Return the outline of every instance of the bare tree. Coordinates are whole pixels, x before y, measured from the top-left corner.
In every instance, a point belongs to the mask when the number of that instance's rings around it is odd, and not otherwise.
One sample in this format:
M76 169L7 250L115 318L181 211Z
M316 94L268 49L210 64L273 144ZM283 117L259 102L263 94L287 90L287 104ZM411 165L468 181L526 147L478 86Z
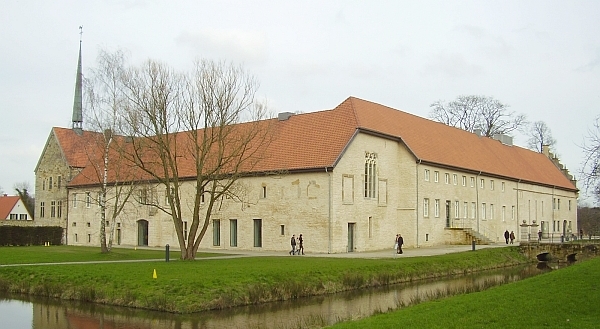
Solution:
M586 190L591 192L600 203L600 117L597 117L592 128L588 130L588 134L586 137L582 147L581 147L584 153L584 160L581 167L581 176Z
M35 218L34 210L35 208L35 200L34 196L30 195L29 192L30 186L28 182L22 182L14 184L14 188L15 190L24 204L27 210L32 217L33 218Z
M542 121L537 121L532 123L531 123L530 127L527 132L529 138L527 142L527 146L529 149L542 153L544 145L550 146L552 150L556 144L556 140L552 136L550 128Z
M454 101L445 103L440 100L430 105L432 109L429 116L433 120L468 131L473 132L478 128L484 136L491 137L496 134L509 134L514 131L522 128L527 123L525 115L516 113L508 110L508 106L491 97L472 95L465 95L457 97Z
M119 134L123 132L123 120L125 105L125 99L123 93L122 77L124 72L125 57L122 51L111 53L101 50L98 56L98 67L93 72L91 79L86 80L87 99L87 130L94 132L91 144L86 146L86 153L90 161L88 167L93 169L82 172L83 176L88 174L90 181L99 182L99 194L93 199L100 206L100 238L101 252L108 253L112 248L116 220L123 210L135 188L134 170L123 165L122 148L126 146L125 139ZM110 222L107 240L107 231L106 226L107 218Z
M141 202L157 208L172 218L181 251L181 259L193 260L210 223L211 216L225 196L241 202L247 190L238 180L245 174L251 172L262 158L263 151L270 141L270 120L262 120L267 115L265 106L255 100L257 81L241 68L220 62L202 61L196 63L194 72L190 74L177 73L163 64L149 61L141 67L129 70L125 84L129 100L128 121L134 138L132 142L134 149L131 160L165 191L165 202L159 202L151 185L146 198L141 198ZM185 227L188 217L191 221L189 229Z

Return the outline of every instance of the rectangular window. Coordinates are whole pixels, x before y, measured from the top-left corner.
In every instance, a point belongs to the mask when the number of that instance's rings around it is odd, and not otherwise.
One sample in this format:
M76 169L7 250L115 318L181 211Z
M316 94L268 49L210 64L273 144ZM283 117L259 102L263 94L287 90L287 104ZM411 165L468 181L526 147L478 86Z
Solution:
M505 182L502 182L501 185L501 191L504 192L505 190Z
M73 208L77 208L77 193L73 193L72 200L72 206Z
M489 214L489 218L492 219L494 218L494 205L492 204L490 204Z
M504 223L505 219L506 206L502 206L502 215L501 213L502 220Z
M27 220L27 214L19 214L19 219L22 220Z
M439 173L440 172L436 171L434 173L434 182L437 182L435 183L439 182Z
M372 238L373 236L373 225L372 218L370 215L368 218L368 232L369 238Z
M52 177L49 177L49 183L48 190L51 190L52 189L53 179Z
M281 236L285 236L285 225L280 225L280 234Z
M494 190L494 180L490 180L490 190Z
M560 201L562 200L558 199L557 200L557 210L560 210Z
M481 212L481 219L486 219L486 203L482 203Z
M512 206L511 211L511 220L515 220L515 206Z
M230 246L233 247L237 247L237 219L230 219Z
M474 219L475 219L476 215L476 204L477 203L473 202L471 204L471 218Z
M430 179L430 171L429 169L425 169L424 172L424 179L425 181L429 181Z
M254 247L262 247L262 220L260 219L253 219L254 233Z
M73 222L72 225L74 227L76 227L76 222Z
M42 190L46 190L46 179L43 179L42 182Z
M553 198L552 207L553 210L557 209L556 208L556 198Z
M463 218L467 219L468 215L468 202L464 202L463 205Z
M484 184L484 179L480 179L480 188L483 189L484 189L485 183Z
M568 210L571 211L571 200L568 200Z
M60 189L62 184L62 178L61 176L57 176L57 188Z
M455 214L454 213L455 217L456 218L460 218L459 210L460 206L459 203L460 205L459 201L455 201L455 212L454 210Z
M462 176L462 186L466 186L467 177L466 176Z
M213 246L220 246L220 220L216 219L214 220L213 221Z
M453 184L456 185L457 185L457 174L453 174Z
M429 215L429 199L427 198L424 199L423 208L423 215L424 217L428 217Z
M434 215L436 218L439 217L440 213L440 201L439 199L435 199L434 211Z
M92 242L91 241L91 234L86 235L88 236L88 243Z
M445 184L449 184L450 182L450 177L449 173L445 173Z
M475 179L476 178L472 177L470 179L470 186L473 187L474 187L475 183Z
M376 175L377 171L376 172L377 154L375 153L369 153L367 152L365 156L364 181L365 185L364 190L364 198L376 198L376 185L377 179Z
M55 218L56 216L56 201L51 201L51 207L50 216L51 218Z
M265 199L267 196L267 188L266 186L262 186L262 193L261 198Z
M10 220L16 220L18 218L17 214L10 214L9 217Z
M78 234L75 234L74 236L75 242L78 242Z
M57 216L58 218L62 218L62 201L58 200L60 201L57 201Z
M45 202L40 202L40 217L43 218L45 217Z
M86 208L90 208L91 204L91 194L90 192L86 192Z

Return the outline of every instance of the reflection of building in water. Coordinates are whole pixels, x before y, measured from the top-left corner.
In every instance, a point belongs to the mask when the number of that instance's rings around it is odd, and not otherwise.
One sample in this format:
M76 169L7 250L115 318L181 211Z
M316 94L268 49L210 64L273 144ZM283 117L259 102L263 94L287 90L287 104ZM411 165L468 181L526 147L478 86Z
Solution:
M32 328L39 329L153 329L240 328L265 328L290 329L331 325L341 321L364 318L380 312L386 312L423 301L475 290L525 278L541 272L525 271L520 267L469 275L406 283L373 289L266 304L255 306L241 307L220 311L213 311L191 314L175 314L100 305L63 303L62 305L46 303L34 303Z

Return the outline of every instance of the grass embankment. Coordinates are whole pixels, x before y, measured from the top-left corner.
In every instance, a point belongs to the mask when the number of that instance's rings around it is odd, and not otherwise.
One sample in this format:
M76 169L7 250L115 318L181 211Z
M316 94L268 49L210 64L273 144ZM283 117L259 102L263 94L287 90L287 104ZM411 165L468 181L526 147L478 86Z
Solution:
M180 261L97 264L23 266L19 267L0 267L0 291L12 292L125 306L185 313L204 310L323 294L406 281L507 266L527 262L516 247L486 249L431 257L382 259L297 257L265 257L222 259L204 259L191 262ZM0 262L4 263L5 254L18 253L20 248L0 248ZM157 279L153 279L153 270L157 272Z
M594 258L557 271L550 272L520 281L496 287L480 292L456 296L420 304L388 313L376 315L362 320L342 323L329 327L335 329L370 328L486 328L598 328L599 324L598 305L600 305L600 258Z

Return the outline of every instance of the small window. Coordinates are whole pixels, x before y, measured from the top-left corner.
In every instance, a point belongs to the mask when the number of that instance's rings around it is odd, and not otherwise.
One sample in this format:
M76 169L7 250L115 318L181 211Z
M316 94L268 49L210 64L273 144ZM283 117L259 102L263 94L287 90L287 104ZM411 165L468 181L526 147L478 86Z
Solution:
M457 174L453 174L453 185L457 185Z
M504 192L505 190L505 182L502 182L501 185L501 191Z
M424 179L425 181L429 181L430 179L430 171L429 169L425 169L424 172Z
M265 199L267 196L267 187L263 185L262 187L262 191L261 198Z
M481 217L482 219L486 219L486 203L482 203L481 212Z
M40 202L40 217L43 218L45 217L45 202Z
M423 215L424 217L428 217L429 215L429 199L427 198L425 198L423 204Z
M91 227L91 223L89 222L87 222L87 227Z
M76 227L76 224L78 223L74 222L72 224L73 227Z
M462 186L466 186L467 178L466 176L462 176Z
M494 190L494 180L490 180L490 190Z
M62 184L62 178L61 176L57 176L57 188L60 189Z
M91 234L88 234L88 243L92 242L91 241Z
M53 179L52 177L49 177L49 183L48 190L51 190L52 189Z
M472 177L470 179L470 186L473 187L475 186L475 179L476 178Z
M449 173L445 173L445 184L450 184L450 177Z
M435 183L439 182L439 173L440 172L436 171L434 173L434 182L437 182Z
M480 188L483 189L484 189L485 183L484 184L484 179L480 179Z
M436 218L440 216L440 200L438 199L435 200L434 215Z
M283 236L285 235L285 225L280 225L280 235Z

